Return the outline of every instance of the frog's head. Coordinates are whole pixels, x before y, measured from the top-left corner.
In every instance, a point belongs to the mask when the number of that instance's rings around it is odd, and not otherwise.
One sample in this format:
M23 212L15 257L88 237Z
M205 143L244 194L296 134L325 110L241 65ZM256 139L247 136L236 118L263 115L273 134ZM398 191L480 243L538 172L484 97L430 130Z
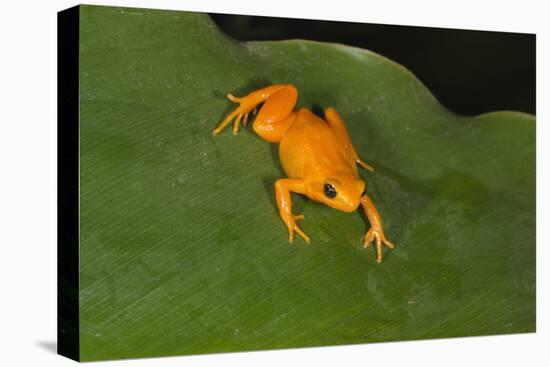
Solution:
M342 211L349 212L356 210L360 203L360 200L365 190L365 182L362 180L350 175L334 175L331 177L327 178L324 182L316 183L314 198L315 199L329 206Z

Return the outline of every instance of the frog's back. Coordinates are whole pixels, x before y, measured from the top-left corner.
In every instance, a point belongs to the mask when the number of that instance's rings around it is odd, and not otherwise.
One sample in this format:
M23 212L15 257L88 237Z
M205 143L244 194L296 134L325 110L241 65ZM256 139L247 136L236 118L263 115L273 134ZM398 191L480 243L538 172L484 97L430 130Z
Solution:
M295 178L313 177L318 175L322 177L326 175L325 171L329 171L337 167L341 169L348 170L350 174L357 176L357 171L354 160L352 150L340 141L327 122L326 122L307 109L303 108L295 113L297 113L295 121L282 138L279 144L279 154L281 163L288 177Z

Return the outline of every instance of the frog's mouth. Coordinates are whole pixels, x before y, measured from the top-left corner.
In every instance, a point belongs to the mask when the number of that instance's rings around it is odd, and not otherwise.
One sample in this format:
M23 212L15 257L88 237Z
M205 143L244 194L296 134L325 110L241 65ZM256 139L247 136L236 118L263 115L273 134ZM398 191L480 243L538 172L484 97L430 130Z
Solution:
M352 200L344 200L327 203L326 204L334 208L348 213L357 210L358 207L360 203L360 195L358 195L356 199Z

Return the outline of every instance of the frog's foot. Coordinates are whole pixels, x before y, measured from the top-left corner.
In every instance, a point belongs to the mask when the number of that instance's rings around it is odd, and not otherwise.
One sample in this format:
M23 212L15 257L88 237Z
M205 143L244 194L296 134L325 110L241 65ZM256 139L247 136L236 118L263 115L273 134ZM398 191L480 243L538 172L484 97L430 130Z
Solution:
M254 114L256 109L257 101L251 100L247 97L241 97L243 98L236 97L231 94L227 94L227 98L233 102L241 104L223 120L217 127L213 129L212 134L217 136L234 118L233 127L233 133L235 136L238 132L242 122L245 127L248 122L248 118L250 113Z
M301 220L305 218L304 215L292 215L293 220L289 220L286 224L288 229L289 235L289 243L293 243L294 237L294 231L298 233L305 241L306 243L310 243L311 241L309 237L297 226L295 222L298 220Z
M364 248L368 247L373 241L376 241L377 255L377 261L379 264L382 260L382 244L384 244L390 248L394 248L396 246L386 239L383 231L381 227L371 227L365 235L364 238Z

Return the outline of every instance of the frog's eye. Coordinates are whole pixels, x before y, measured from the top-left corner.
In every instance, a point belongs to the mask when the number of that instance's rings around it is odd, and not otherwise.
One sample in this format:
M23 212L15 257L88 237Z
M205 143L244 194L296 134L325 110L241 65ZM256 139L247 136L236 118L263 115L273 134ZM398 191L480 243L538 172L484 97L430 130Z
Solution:
M336 197L336 191L333 185L326 183L324 186L324 191L325 195L329 198L333 198Z

